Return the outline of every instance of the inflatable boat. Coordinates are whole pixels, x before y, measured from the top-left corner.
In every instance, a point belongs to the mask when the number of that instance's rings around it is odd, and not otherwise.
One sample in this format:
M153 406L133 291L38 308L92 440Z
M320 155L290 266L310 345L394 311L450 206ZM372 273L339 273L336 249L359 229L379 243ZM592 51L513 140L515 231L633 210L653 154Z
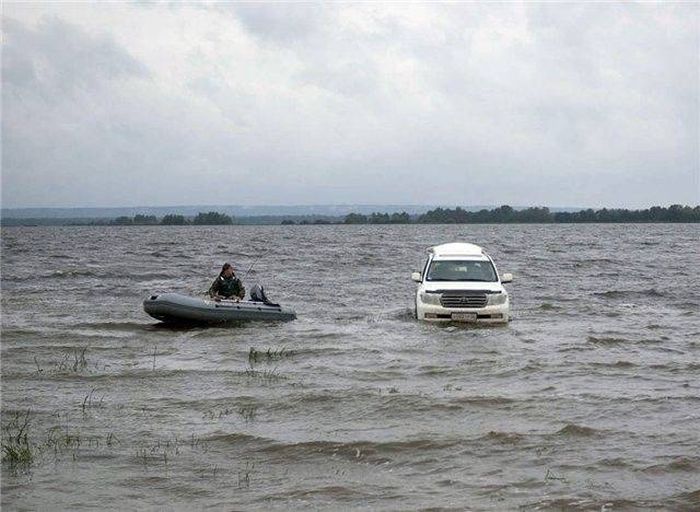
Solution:
M275 321L290 321L296 319L295 311L267 301L243 301L206 299L187 296L175 293L166 293L151 296L143 302L144 311L152 317L163 322L174 323L199 323L210 324L231 323L254 320Z

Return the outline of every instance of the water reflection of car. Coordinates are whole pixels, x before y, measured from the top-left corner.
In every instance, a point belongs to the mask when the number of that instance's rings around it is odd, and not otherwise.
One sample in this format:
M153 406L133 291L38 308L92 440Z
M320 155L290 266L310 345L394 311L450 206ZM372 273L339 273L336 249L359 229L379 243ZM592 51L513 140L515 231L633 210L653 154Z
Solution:
M412 279L419 284L416 294L416 319L437 322L469 322L490 324L505 323L509 321L509 298L503 284L512 281L512 275L508 273L499 276L496 266L490 256L479 246L467 243L447 243L430 248L423 270L412 274Z

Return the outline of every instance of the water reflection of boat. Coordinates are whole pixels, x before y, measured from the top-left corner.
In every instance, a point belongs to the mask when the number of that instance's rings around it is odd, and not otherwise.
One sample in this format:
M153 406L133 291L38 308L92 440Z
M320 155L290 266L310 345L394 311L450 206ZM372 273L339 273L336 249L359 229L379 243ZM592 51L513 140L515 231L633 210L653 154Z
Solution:
M155 319L165 322L174 323L198 323L217 324L244 321L258 320L271 321L293 321L296 317L295 311L267 301L244 301L222 300L218 301L187 296L175 293L166 293L151 296L143 302L144 311Z

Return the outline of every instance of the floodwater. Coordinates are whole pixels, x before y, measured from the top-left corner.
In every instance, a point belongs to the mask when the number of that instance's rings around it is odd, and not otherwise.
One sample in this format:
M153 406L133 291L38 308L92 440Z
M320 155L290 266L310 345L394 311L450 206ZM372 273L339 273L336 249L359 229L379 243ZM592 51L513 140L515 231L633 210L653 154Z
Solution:
M176 509L251 510L325 509L414 510L699 510L700 496L700 225L649 225L289 226L173 227L64 227L2 228L2 434L5 456L2 468L2 510ZM512 322L504 327L435 326L414 321L412 271L420 268L427 246L450 241L470 241L485 246L502 272L512 272ZM203 293L224 261L234 262L242 272L260 256L244 284L263 283L270 298L298 311L297 321L278 324L251 323L237 328L164 328L142 312L142 300L155 292ZM11 460L7 450L24 448L24 456Z

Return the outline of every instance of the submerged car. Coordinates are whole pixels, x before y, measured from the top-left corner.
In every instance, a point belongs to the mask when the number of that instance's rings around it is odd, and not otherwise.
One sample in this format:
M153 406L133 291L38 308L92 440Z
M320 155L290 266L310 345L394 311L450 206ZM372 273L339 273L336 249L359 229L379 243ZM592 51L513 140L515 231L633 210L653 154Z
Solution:
M415 315L420 320L439 322L467 322L489 324L500 324L509 322L509 296L502 284L512 282L512 275L506 272L500 277L492 259L481 247L470 243L448 243L431 247L422 272L413 272L412 279L419 284L415 300Z

